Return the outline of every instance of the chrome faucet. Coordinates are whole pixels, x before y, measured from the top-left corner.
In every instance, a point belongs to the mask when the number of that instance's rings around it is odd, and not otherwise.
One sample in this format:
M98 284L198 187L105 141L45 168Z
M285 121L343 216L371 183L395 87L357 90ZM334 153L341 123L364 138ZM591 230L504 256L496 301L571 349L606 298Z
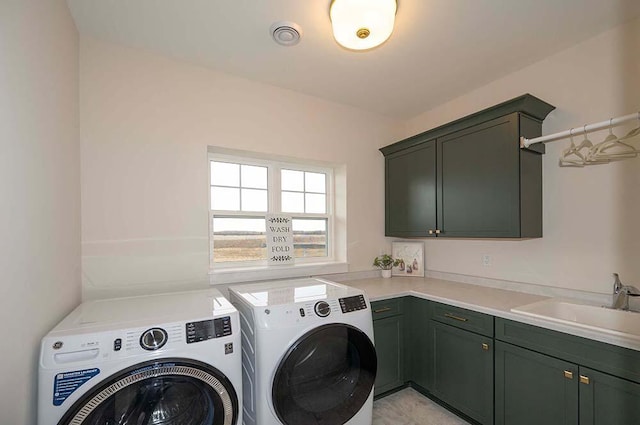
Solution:
M626 311L629 310L629 296L640 296L640 290L634 286L628 285L624 285L620 280L618 273L614 273L613 275L615 279L614 284L613 293L615 297L612 308Z

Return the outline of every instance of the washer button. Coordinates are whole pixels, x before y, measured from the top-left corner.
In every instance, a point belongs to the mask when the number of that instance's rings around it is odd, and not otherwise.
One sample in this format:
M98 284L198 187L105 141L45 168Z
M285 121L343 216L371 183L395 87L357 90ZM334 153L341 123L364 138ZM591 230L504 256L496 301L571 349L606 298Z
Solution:
M327 302L323 301L320 301L315 304L314 310L317 315L321 317L327 317L330 313L331 311L330 306Z
M165 345L167 341L168 337L167 333L164 329L160 328L151 328L144 332L143 333L140 338L140 344L142 348L146 350L151 351L159 349Z

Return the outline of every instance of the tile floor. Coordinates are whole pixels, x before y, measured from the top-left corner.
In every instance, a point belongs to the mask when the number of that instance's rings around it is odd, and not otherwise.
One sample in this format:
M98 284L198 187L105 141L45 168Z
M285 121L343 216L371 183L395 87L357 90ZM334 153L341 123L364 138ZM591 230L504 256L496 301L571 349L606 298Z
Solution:
M374 402L373 415L373 425L469 425L468 423L427 398L410 388L408 388L383 398Z

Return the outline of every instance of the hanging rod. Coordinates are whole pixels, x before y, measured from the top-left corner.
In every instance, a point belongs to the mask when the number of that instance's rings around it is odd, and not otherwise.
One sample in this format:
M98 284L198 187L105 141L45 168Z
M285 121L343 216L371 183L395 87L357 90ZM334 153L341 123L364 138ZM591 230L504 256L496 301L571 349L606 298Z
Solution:
M635 120L640 120L640 110L639 112L619 117L596 123L574 128L564 131L548 135L530 139L523 137L520 138L520 148L527 148L533 144L542 143L563 139L573 135L573 136L578 135L585 134L622 125L627 122Z

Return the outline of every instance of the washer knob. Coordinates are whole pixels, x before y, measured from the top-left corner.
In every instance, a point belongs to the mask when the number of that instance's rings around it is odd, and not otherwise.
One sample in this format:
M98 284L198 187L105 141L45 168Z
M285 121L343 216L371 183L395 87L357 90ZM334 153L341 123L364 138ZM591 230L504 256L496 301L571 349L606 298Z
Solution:
M142 348L149 351L153 351L159 349L165 345L168 339L168 334L164 329L160 328L151 328L142 333L140 340L140 344Z
M321 317L326 317L330 314L331 310L330 305L326 302L324 301L320 301L315 304L314 310L317 315Z

